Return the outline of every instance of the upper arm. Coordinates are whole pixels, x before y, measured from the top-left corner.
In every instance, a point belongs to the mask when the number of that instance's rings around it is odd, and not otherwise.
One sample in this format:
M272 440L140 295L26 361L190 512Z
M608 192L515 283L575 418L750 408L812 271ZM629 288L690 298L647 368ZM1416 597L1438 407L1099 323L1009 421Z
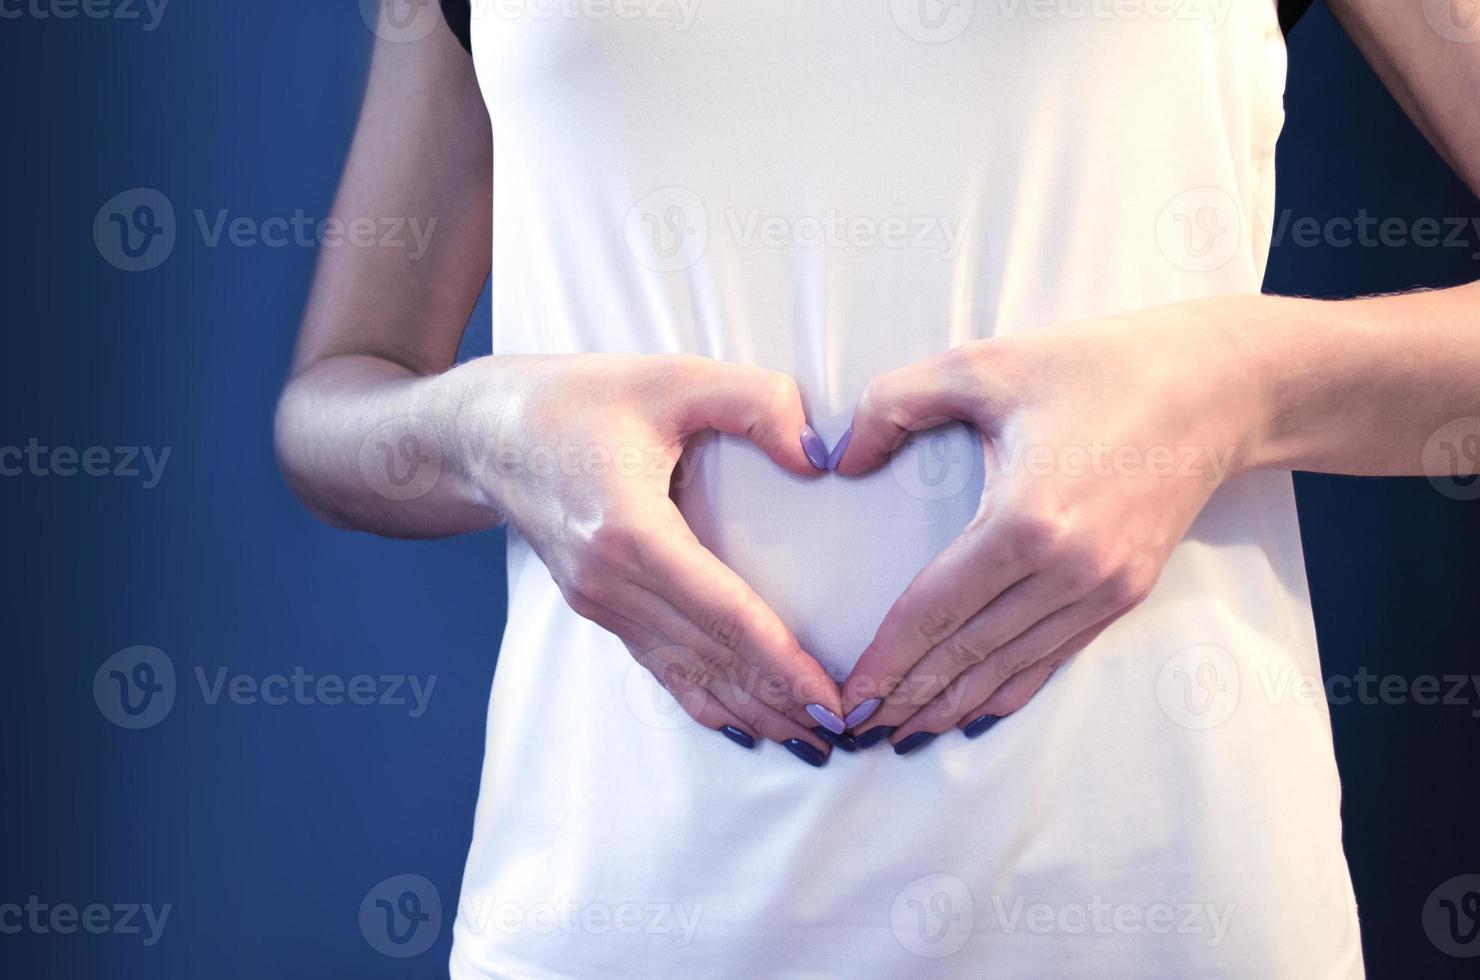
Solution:
M1475 192L1480 195L1480 10L1471 4L1432 0L1328 0L1328 5L1402 107L1438 151Z
M359 122L330 217L347 225L359 219L362 230L375 232L322 246L295 356L294 373L323 358L347 353L384 357L425 375L452 365L463 330L490 267L492 152L490 127L469 56L449 31L441 25L429 35L416 41L377 40Z

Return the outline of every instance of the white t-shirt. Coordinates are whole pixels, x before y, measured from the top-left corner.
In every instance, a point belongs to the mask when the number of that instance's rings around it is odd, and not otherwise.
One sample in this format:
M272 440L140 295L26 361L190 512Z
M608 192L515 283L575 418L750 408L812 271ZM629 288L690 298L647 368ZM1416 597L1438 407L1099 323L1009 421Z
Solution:
M904 759L879 746L811 769L772 743L747 752L689 720L614 638L568 610L545 568L516 532L509 535L509 619L490 700L483 781L456 924L451 972L459 980L493 977L1345 977L1363 972L1355 906L1341 844L1338 781L1325 702L1300 695L1320 672L1289 474L1258 472L1226 482L1174 552L1153 595L1058 672L1032 702L977 741L952 732ZM1206 295L1259 290L1268 250L1286 62L1273 0L517 0L474 5L474 52L494 131L494 352L688 352L781 370L797 378L814 426L833 445L870 377L963 343ZM740 439L708 438L679 504L702 539L758 591L837 677L846 673L905 584L972 516L983 482L980 449L962 428L931 434L867 479L796 480Z

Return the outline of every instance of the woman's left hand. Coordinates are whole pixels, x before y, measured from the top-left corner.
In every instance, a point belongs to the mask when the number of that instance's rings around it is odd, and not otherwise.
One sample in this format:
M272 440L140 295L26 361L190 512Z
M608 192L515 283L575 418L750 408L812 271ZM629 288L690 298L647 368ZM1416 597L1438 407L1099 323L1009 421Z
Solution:
M873 379L857 405L850 442L837 468L846 477L880 467L910 434L954 419L970 423L980 431L987 471L980 509L959 537L921 571L891 608L843 687L844 707L866 745L887 734L900 753L955 725L975 735L1031 699L1056 668L1148 595L1170 554L1215 489L1240 468L1259 429L1262 394L1233 331L1211 301L1195 301L1122 317L1078 323L1030 335L975 342Z

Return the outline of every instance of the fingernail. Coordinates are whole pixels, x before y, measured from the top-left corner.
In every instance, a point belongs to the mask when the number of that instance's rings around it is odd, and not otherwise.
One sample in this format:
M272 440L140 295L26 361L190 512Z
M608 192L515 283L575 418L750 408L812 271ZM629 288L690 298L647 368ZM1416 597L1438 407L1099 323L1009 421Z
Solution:
M989 714L984 714L969 722L962 730L964 735L973 739L985 733L1000 720L1000 716Z
M822 767L827 759L820 750L811 744L799 739L788 739L781 744L795 756L813 767Z
M828 457L826 467L829 471L836 470L842 459L852 438L853 430L850 426Z
M753 749L755 745L755 739L747 733L733 726L725 725L718 731L733 742L747 749Z
M837 748L847 752L856 752L856 744L854 738L845 734L836 734L820 726L814 726L813 732Z
M937 733L925 731L919 731L905 738L893 748L896 755L905 755L923 746L935 738Z
M829 454L826 445L810 424L804 424L800 435L802 449L814 468L825 471L828 467Z
M872 728L854 737L854 743L857 748L862 749L873 746L893 733L895 726L884 726L880 725Z
M846 727L842 719L829 709L819 704L814 703L805 705L806 712L823 727L836 734L842 734Z
M882 698L869 698L859 704L844 717L845 728L854 728L872 716L882 702Z

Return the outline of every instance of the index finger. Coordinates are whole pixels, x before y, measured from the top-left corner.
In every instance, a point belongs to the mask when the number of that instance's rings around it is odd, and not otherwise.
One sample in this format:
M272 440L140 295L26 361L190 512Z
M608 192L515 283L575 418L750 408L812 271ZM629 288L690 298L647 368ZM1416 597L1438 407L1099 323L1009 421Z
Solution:
M896 689L906 675L932 648L959 630L973 616L1029 574L1032 569L1011 554L994 546L997 537L992 522L974 522L919 572L890 609L843 685L843 704L850 727L863 723Z
M639 552L640 584L664 598L708 636L728 662L712 666L738 677L737 684L776 710L809 727L818 725L840 734L843 729L841 691L819 662L803 650L790 629L745 581L699 542L672 503L671 517L681 532L646 535Z

